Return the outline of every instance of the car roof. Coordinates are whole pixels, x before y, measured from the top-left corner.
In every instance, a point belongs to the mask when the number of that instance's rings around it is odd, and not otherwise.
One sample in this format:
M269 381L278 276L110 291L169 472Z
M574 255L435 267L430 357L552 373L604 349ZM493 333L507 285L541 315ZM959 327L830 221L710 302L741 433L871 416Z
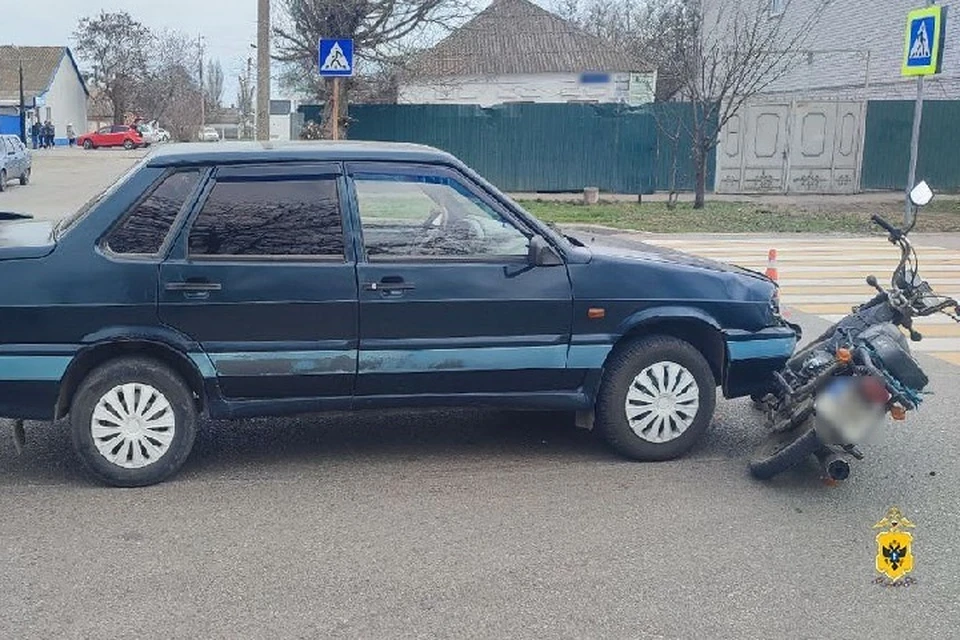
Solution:
M147 165L154 167L182 166L199 164L309 161L375 161L439 163L461 165L454 157L447 153L429 146L406 143L362 141L298 141L270 142L228 142L214 147L207 143L182 143L158 148L147 157Z

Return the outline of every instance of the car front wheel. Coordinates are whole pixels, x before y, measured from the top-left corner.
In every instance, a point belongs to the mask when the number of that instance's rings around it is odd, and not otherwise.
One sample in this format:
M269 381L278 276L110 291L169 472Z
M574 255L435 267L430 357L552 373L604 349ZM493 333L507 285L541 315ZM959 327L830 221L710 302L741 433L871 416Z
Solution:
M616 451L628 458L645 461L658 461L676 458L689 451L707 429L714 412L716 401L716 382L710 367L703 355L689 343L670 336L648 336L617 348L607 361L596 408L598 431Z
M123 148L128 151L134 149L135 145L131 140L127 139L128 140L125 140L123 144Z
M26 169L19 179L20 185L25 186L29 184L31 172L31 169Z
M6 191L7 187L7 174L5 170L0 170L0 192Z
M70 410L70 422L75 450L88 469L103 482L120 487L146 486L163 481L178 471L189 456L196 436L197 424L197 411L192 392L178 375L160 362L144 358L128 357L108 362L90 373L75 394Z
M87 139L88 140L84 140L83 145L82 145L85 150L91 150L94 146L91 140Z

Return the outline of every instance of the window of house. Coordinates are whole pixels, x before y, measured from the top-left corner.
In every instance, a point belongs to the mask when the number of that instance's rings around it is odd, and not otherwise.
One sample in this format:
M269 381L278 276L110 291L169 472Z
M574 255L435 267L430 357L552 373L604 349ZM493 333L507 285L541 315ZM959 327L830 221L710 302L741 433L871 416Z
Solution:
M128 213L118 226L113 229L107 238L106 247L115 254L141 254L152 255L159 252L176 218L196 186L200 174L198 170L191 170L174 173L165 178L159 186Z
M214 187L192 227L189 237L189 252L191 257L214 256L248 257L271 256L343 257L344 247L337 183L334 178L295 178L297 179L220 181Z
M526 257L529 243L528 237L509 221L457 181L447 177L362 174L354 176L365 248L368 257L373 261L397 258L434 258L485 259Z

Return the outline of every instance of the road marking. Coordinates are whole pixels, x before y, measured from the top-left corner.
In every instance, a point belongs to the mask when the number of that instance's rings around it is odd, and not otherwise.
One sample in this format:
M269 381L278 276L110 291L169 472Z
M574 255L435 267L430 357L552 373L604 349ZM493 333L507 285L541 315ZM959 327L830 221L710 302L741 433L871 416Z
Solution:
M870 299L874 292L864 281L868 275L875 275L883 286L887 286L899 257L897 249L882 237L859 238L825 237L821 240L763 237L740 238L734 235L720 234L712 237L687 240L674 238L665 239L643 238L645 242L736 265L763 273L767 266L767 251L772 248L777 248L777 264L781 287L781 301L785 308L815 315L834 323L851 311L852 307ZM922 341L910 344L912 349L960 366L960 325L942 314L915 320L915 327L924 337ZM960 252L936 246L917 245L921 275L940 293L960 299Z

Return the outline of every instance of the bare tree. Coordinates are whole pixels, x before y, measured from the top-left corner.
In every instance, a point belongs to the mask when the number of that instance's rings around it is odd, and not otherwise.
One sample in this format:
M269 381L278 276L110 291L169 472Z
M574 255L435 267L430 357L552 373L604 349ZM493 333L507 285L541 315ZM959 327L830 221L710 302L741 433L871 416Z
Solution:
M168 121L168 116L171 111L183 112L182 106L176 103L199 91L199 84L193 76L197 45L195 40L178 31L167 30L155 35L152 39L152 45L147 56L151 62L150 66L141 71L142 81L138 87L134 104L137 110L148 118Z
M561 0L557 5L558 14L575 23L586 31L609 41L612 46L624 48L638 60L657 70L656 100L669 100L675 97L682 83L683 63L676 55L677 45L696 36L692 30L693 24L687 18L691 6L696 0Z
M707 167L709 155L718 144L720 132L745 104L787 74L802 52L803 46L824 10L833 0L819 0L804 7L790 6L782 13L773 16L769 11L770 0L723 0L714 3L715 7L709 14L703 11L701 2L690 1L678 18L688 23L697 37L677 42L675 54L682 63L682 83L678 92L678 98L690 103L689 133L692 140L692 157L695 174L695 195L694 208L703 208L705 200Z
M98 16L82 18L74 35L78 57L89 66L93 82L110 100L113 106L114 123L122 123L133 103L148 62L147 53L152 44L153 36L147 27L132 18L130 14L124 11L109 13L102 11Z
M249 137L253 131L253 125L254 103L255 97L254 93L255 89L252 72L251 59L247 57L245 72L238 76L238 84L237 105L240 117L240 128L239 137L244 138Z
M273 30L276 46L275 59L286 65L282 79L283 84L326 102L322 127L328 131L333 123L328 85L318 74L317 46L320 38L353 38L356 58L375 76L389 77L391 64L404 50L405 43L428 27L445 29L472 12L465 0L280 0L283 10L279 24ZM340 112L336 117L343 122L350 93L365 83L365 78L356 76L341 82Z
M207 110L214 113L222 108L223 95L224 89L224 75L222 66L219 60L211 60L207 63L204 92L207 106Z

